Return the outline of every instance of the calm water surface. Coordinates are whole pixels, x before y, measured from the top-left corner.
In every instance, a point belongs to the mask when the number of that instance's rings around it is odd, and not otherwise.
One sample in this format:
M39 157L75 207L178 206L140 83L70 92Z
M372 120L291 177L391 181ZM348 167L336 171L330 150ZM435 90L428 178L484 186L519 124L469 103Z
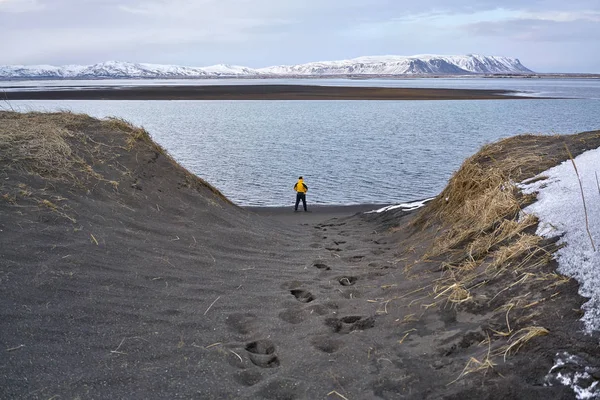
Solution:
M295 196L292 188L298 175L303 175L310 189L307 197L309 202L324 204L393 203L433 196L442 190L448 179L464 160L485 144L506 137L524 133L567 134L600 128L600 85L563 89L574 98L590 92L588 98L566 99L458 101L12 101L11 106L22 111L66 109L99 117L118 116L145 127L157 142L167 149L180 163L221 190L238 205L280 206L293 204Z
M30 81L0 81L0 90L6 91L23 90L27 91L44 90L69 90L81 88L159 86L202 85L224 85L289 84L335 86L361 86L382 87L478 89L509 90L519 91L528 96L547 97L590 98L600 99L600 79L588 78L572 78L568 79L552 78L483 78L471 77L469 78L416 78L394 79L332 79L328 78L316 79L168 79L156 79L84 80L52 80Z

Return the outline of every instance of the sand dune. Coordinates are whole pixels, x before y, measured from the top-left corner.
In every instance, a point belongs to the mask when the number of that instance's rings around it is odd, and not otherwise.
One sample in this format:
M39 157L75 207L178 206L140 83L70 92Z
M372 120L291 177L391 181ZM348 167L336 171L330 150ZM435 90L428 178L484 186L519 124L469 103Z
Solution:
M597 363L597 337L581 334L578 309L582 302L572 281L523 279L514 265L538 278L554 271L553 262L539 253L527 260L524 255L492 271L494 248L474 268L481 280L463 288L468 294L444 286L473 243L470 237L435 255L436 239L453 230L443 218L445 200L441 196L419 211L394 210L379 214L362 214L364 208L317 207L312 213L294 213L288 210L238 208L208 184L177 165L144 131L117 120L100 121L83 115L0 112L0 351L0 398L15 399L84 398L105 399L128 398L272 399L571 398L570 388L542 385L558 350L568 348ZM472 162L487 171L516 154L537 157L537 162L506 169L511 177L524 179L565 158L564 141L575 155L600 145L600 131L562 137L525 137L509 140L474 157ZM525 328L542 326L547 332L506 351ZM516 238L510 237L496 244L500 248ZM552 241L538 245L552 252Z

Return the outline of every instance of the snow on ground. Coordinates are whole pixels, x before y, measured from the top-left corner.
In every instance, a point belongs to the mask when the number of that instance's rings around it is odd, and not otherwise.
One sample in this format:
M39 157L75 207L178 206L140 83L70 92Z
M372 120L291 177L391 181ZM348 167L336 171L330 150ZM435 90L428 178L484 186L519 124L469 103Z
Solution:
M538 193L536 202L524 209L524 213L531 213L539 217L540 223L536 233L544 238L562 236L558 243L566 245L556 253L559 272L576 280L580 284L579 294L589 299L583 306L585 313L582 319L588 332L600 329L600 191L597 180L600 175L600 148L583 153L574 159L583 189L583 197L573 163L569 160L538 175L548 178L531 183L524 182L521 186L524 193ZM594 249L586 228L586 216L583 199L587 207L587 217L590 234L596 249Z
M600 389L598 385L598 381L594 378L599 372L598 368L586 366L586 361L581 357L564 352L558 352L555 358L555 364L546 376L544 386L550 386L561 385L568 386L573 390L576 398L580 400L593 399L600 397Z
M402 203L400 204L387 206L382 208L366 212L367 213L380 213L400 208L404 211L411 211L422 207L428 202L434 198L429 198L423 200L406 203Z
M600 329L600 187L598 175L600 168L600 148L586 152L575 158L574 163L570 160L537 175L548 178L533 182L535 178L525 182L520 186L524 193L537 193L537 202L524 209L525 213L535 214L540 220L536 234L545 237L562 236L558 243L566 245L556 253L559 272L576 280L580 284L579 294L589 299L583 306L585 313L582 319L588 332ZM570 387L573 391L576 399L600 399L600 389L594 376L598 373L599 368L590 366L580 357L564 352L556 354L555 363L545 378L545 385L562 385Z

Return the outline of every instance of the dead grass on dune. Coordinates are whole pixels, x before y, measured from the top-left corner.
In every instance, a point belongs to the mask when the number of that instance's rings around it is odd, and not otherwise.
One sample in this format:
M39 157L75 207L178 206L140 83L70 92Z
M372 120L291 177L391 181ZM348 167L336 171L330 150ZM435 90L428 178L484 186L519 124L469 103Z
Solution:
M498 355L502 354L505 360L511 354L515 354L527 343L536 337L543 336L550 334L548 330L542 327L538 326L530 326L521 329L511 335L506 346L503 346L497 353Z
M141 141L148 143L154 143L151 139L150 134L143 128L135 126L129 122L121 118L114 117L110 117L105 120L105 124L114 130L118 130L127 134L128 136L126 142L126 148L128 151L132 150L136 143L136 142ZM161 153L166 155L166 152L163 148L156 144L156 147Z
M45 178L74 180L77 172L99 180L103 179L85 159L98 163L105 163L106 159L115 156L119 149L131 150L137 141L152 143L150 136L143 128L139 128L121 119L109 118L103 121L96 120L87 115L68 112L45 113L37 112L24 113L0 111L0 162L6 168L13 168L40 175ZM99 143L83 132L96 122L101 122L97 129L106 128L110 131L124 132L124 146ZM166 154L160 146L154 145L160 152Z
M48 181L61 181L84 187L89 186L89 182L102 182L110 184L116 191L119 186L118 180L108 180L95 169L94 165L107 164L118 157L125 151L129 152L144 148L137 145L146 146L164 156L175 168L184 175L184 185L198 189L202 187L207 188L224 201L231 203L220 191L179 165L167 151L155 142L144 128L138 127L120 118L108 118L104 120L97 120L87 115L68 112L45 113L37 112L21 113L10 111L0 111L0 164L3 168L17 170L41 177ZM114 141L103 143L93 140L91 135L87 133L91 130L102 131L113 135ZM121 175L130 174L131 171L119 171ZM119 137L120 132L125 136Z
M455 173L442 193L425 207L415 220L414 226L426 227L438 224L438 232L429 251L424 256L428 259L446 257L445 269L456 272L473 270L491 255L496 259L491 263L496 269L523 255L528 248L535 248L540 242L540 238L522 233L538 224L534 216L522 214L522 207L533 200L533 196L524 196L515 184L523 178L523 170L533 164L538 165L548 162L541 155L533 154L527 146L512 146L509 154L503 153L510 142L530 141L536 137L528 134L525 138L520 137L505 139L497 143L485 146L477 153L465 161L459 170ZM501 160L496 158L502 154Z
M66 128L54 118L41 118L36 114L21 114L11 113L0 113L0 163L10 168L22 169L28 172L52 176L57 176L68 171L74 162L72 150L66 139L75 135L75 133Z
M223 201L230 204L234 204L230 200L217 189L204 180L193 174L183 167L161 146L153 140L148 132L144 128L138 127L121 118L112 117L105 119L105 123L113 129L121 131L128 134L126 145L126 150L130 151L134 149L136 143L141 142L148 144L156 151L172 162L185 175L186 183L189 187L193 187L198 184L209 189ZM215 202L210 203L219 208L220 205Z
M479 304L488 304L506 326L495 332L493 340L506 340L499 353L488 354L484 361L470 360L461 376L471 372L489 369L493 364L492 357L513 355L533 338L548 334L548 330L539 326L522 327L537 315L533 308L558 295L558 291L547 296L544 292L567 282L560 274L544 272L542 268L550 262L558 247L531 233L539 221L535 217L522 212L523 207L535 200L534 195L524 196L519 189L517 183L555 165L559 161L546 155L550 146L561 147L560 142L555 138L527 136L504 139L497 143L485 146L476 154L465 161L440 195L423 208L413 223L414 228L435 232L432 245L421 260L440 263L441 277L435 282L431 294L438 305L459 307L466 306L475 301ZM542 149L535 152L532 148Z

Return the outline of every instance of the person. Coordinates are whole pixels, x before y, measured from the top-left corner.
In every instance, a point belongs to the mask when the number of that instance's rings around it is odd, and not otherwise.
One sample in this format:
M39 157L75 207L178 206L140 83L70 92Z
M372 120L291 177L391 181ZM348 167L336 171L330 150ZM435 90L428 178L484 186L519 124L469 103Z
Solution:
M306 199L306 193L308 189L307 185L305 184L302 176L298 177L298 181L294 186L294 190L297 192L295 206L295 212L298 211L298 206L300 202L301 201L302 201L304 210L306 212L307 210Z

